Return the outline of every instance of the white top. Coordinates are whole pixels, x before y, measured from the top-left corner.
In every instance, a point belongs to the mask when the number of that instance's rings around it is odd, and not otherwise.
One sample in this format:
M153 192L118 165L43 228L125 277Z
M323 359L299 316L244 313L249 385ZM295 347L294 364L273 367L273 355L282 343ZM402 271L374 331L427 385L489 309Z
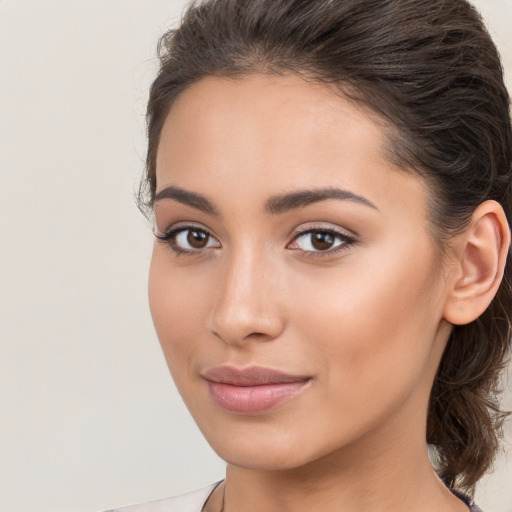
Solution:
M168 498L160 499L148 502L110 510L105 512L200 512L210 495L220 482L217 482L206 487L184 494Z
M206 502L213 491L221 482L220 481L206 487L184 494L168 498L165 498L153 501L110 510L105 512L201 512ZM473 503L470 499L458 493L454 493L467 504L469 508L469 512L482 512L480 508Z

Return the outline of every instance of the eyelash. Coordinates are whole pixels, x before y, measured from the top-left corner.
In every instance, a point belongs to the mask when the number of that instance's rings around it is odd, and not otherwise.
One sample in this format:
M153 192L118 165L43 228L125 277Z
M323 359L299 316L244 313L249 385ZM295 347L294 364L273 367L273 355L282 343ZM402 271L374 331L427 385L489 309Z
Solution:
M332 228L316 226L298 231L287 245L287 249L292 244L305 235L316 233L321 233L331 235L336 240L341 242L339 245L332 249L312 251L296 248L291 249L300 251L304 257L315 258L330 257L348 249L357 242L355 238ZM176 237L181 233L188 231L194 231L204 233L209 237L214 238L208 230L191 225L186 225L174 228L162 234L154 233L157 240L168 245L176 255L194 255L199 254L208 247L201 249L184 249L176 243Z

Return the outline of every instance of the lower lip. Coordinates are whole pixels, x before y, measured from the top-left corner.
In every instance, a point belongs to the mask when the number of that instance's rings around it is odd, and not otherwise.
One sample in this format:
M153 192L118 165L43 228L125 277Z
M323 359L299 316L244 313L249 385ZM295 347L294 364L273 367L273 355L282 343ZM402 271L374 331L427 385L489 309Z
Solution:
M253 415L265 412L289 400L301 392L310 380L303 381L269 384L253 386L239 386L209 381L209 391L214 401L225 410L231 413L243 415Z

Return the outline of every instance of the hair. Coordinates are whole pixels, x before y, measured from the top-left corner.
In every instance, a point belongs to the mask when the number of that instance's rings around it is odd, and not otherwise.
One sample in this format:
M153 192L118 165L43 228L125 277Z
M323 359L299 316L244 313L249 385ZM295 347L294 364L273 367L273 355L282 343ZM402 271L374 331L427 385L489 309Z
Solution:
M141 210L151 213L156 189L156 158L162 126L176 97L192 84L207 76L238 77L253 73L293 74L330 87L375 112L389 127L388 155L404 170L421 174L430 186L428 213L438 247L445 247L449 239L466 228L476 207L488 199L500 202L511 225L512 214L512 132L508 97L499 56L479 14L466 0L207 0L191 2L178 27L163 34L158 47L160 70L151 88L147 112L148 146L146 168L138 198ZM477 480L490 468L498 450L505 414L499 409L500 378L510 350L512 305L511 254L509 250L502 284L488 309L476 321L453 328L431 391L427 422L427 441L436 453L436 469L449 487L472 493Z

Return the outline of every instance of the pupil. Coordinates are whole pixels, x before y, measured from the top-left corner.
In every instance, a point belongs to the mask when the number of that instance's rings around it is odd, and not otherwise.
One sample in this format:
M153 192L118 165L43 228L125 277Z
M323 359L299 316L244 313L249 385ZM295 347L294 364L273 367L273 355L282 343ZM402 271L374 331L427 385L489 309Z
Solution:
M208 234L202 231L194 231L190 230L187 236L187 241L190 245L190 246L198 249L203 248L207 245L208 239Z
M327 250L331 248L334 242L334 238L331 234L323 232L313 232L312 243L313 247L318 250Z

